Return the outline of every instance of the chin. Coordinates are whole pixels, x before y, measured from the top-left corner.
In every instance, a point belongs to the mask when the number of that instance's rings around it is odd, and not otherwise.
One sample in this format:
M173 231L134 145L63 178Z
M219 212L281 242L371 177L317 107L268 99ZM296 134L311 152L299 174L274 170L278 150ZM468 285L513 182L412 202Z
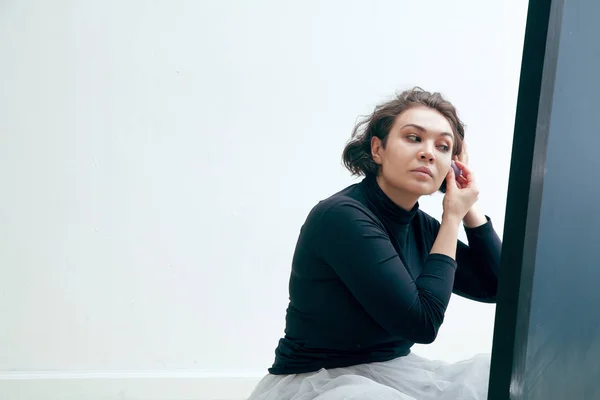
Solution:
M415 195L420 196L428 196L433 194L437 192L439 188L440 187L436 187L434 188L433 186L429 187L429 184L427 187L423 186L419 186L415 187L407 188L409 192Z
M439 189L431 189L433 190L428 190L423 193L422 192L422 196L429 196L433 195L438 192Z

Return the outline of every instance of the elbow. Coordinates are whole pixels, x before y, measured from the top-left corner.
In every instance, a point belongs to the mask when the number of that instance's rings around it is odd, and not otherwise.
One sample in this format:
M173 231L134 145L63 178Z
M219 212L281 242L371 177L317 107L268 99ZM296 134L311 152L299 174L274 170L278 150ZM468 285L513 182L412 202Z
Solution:
M411 341L420 344L430 344L434 342L437 337L440 328L444 320L446 308L445 304L444 304L435 298L422 294L420 303L420 306L415 308L410 318L408 318L410 324L414 329L411 330L412 335Z
M493 304L497 302L498 286L498 279L497 276L489 286L487 291L486 294L484 302L487 303L491 303Z
M469 294L458 291L455 293L462 297L479 303L496 304L497 302L497 298L496 293L485 293Z
M421 292L418 301L416 301L408 308L404 307L404 311L401 315L396 314L392 319L387 319L387 331L394 336L400 337L410 342L421 344L430 344L434 342L437 337L445 316L446 304L442 301L424 292Z
M495 303L497 302L498 286L498 279L496 279L492 288L490 291L488 298L488 303Z
M408 341L419 344L430 344L434 342L438 335L439 329L443 321L443 314L434 316L428 315L415 316L411 318L405 318L402 324L398 324L389 330L392 335L401 337Z
M420 344L430 344L434 342L437 337L439 329L439 326L433 326L414 333L414 336L410 340L415 343Z
M496 304L497 302L497 294L495 293L487 297L482 301L485 303L492 304Z
M475 299L482 303L494 304L497 303L497 291L498 287L497 282L495 284L490 286L487 291L484 291L481 295L479 299Z

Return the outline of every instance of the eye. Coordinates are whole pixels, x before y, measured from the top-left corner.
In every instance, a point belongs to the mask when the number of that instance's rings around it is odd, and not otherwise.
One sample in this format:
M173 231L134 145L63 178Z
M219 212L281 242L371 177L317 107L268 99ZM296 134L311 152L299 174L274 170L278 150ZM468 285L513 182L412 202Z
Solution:
M441 146L437 146L444 152L446 152L450 151L450 147L446 145L439 145Z
M418 135L414 134L410 134L407 136L407 140L408 139L412 141L416 141L414 142L420 141L420 137L419 139Z

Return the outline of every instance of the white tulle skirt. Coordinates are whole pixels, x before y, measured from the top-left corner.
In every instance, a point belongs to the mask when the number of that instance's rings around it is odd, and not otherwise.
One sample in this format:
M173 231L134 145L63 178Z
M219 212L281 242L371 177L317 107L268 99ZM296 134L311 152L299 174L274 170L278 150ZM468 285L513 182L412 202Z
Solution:
M259 383L248 400L347 400L351 399L374 400L487 400L490 365L490 354L481 354L467 360L454 363L429 360L412 353L407 356L388 361L357 365L343 368L325 369L310 373L283 375L266 375Z

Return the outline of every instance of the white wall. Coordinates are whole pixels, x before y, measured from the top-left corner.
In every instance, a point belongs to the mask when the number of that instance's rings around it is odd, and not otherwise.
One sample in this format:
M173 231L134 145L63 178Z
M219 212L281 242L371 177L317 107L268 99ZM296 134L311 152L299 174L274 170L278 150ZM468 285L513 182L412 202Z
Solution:
M39 379L65 379L102 377L169 376L189 377L260 376L272 362L274 347L283 330L290 262L299 229L309 209L318 201L354 181L340 164L340 154L358 116L371 112L373 105L414 84L444 93L455 103L466 124L472 165L480 180L482 205L502 232L527 0L498 2L462 1L216 1L81 1L5 0L0 3L0 322L0 399L26 398L26 390L90 399L93 385L80 385L80 392L45 388ZM453 298L438 340L432 345L414 347L420 355L452 361L491 350L494 307ZM118 380L103 388L103 398L160 398L158 389L141 394ZM441 195L421 200L422 207L437 217L441 212ZM181 399L202 390L191 386L188 394L170 394Z

